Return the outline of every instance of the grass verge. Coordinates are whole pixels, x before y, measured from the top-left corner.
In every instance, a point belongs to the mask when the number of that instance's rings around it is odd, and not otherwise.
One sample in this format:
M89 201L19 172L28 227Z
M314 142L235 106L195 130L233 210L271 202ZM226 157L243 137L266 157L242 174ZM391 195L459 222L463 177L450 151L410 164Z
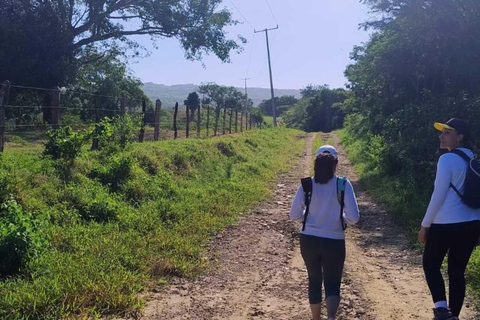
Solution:
M210 239L225 226L236 222L239 216L270 195L276 174L287 170L292 163L292 155L303 151L305 140L298 139L299 131L282 128L249 131L244 134L208 139L191 139L134 144L131 150L114 154L84 151L76 162L69 182L61 180L56 162L42 158L38 152L31 152L3 154L0 163L0 253L7 253L11 259L2 263L4 277L0 282L0 319L72 319L99 318L106 315L136 315L143 305L138 293L153 283L163 283L173 276L188 277L196 275L208 265L204 252Z

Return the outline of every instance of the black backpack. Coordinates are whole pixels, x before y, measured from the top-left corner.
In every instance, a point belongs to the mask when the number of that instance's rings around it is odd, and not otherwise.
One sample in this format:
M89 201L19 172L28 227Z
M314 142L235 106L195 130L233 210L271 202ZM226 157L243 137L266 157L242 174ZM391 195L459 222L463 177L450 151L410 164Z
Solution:
M463 151L456 149L449 151L459 156L464 159L467 163L467 169L466 176L464 184L464 191L463 196L455 186L451 182L450 186L457 194L467 206L476 209L480 209L480 161L475 157L472 159L466 154Z
M303 222L302 231L305 231L306 222L309 211L309 206L311 202L311 199L313 187L312 178L308 177L309 178L301 178L301 182L304 193L304 200L306 208ZM345 191L347 179L343 177L337 177L337 198L341 207L340 212L340 218L343 230L346 230L347 226L344 221L343 214L344 205Z

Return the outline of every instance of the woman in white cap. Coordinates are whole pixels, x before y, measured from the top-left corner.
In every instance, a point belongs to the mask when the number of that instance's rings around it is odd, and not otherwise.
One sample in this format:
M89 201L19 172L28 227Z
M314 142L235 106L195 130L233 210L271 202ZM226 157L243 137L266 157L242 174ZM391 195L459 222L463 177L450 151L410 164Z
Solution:
M449 151L440 157L438 163L434 190L426 213L422 222L418 237L420 242L425 245L423 257L423 265L426 278L434 303L434 320L445 320L458 319L464 301L466 284L464 273L469 260L480 234L480 210L471 208L464 203L460 195L464 193L464 185L469 161L474 155L468 143L469 133L467 123L461 119L454 118L445 123L435 123L434 127L441 132L440 137L440 148ZM442 263L448 251L449 300L447 304L445 285L441 270Z
M345 223L353 224L359 221L359 211L353 188L350 182L346 179L337 177L335 173L338 162L338 152L333 146L325 145L317 149L315 162L313 178L302 179L302 184L299 188L293 201L290 213L290 219L303 222L300 238L301 253L307 268L308 273L309 287L308 291L313 320L321 320L322 282L324 282L328 320L335 319L340 300L340 288L345 257Z

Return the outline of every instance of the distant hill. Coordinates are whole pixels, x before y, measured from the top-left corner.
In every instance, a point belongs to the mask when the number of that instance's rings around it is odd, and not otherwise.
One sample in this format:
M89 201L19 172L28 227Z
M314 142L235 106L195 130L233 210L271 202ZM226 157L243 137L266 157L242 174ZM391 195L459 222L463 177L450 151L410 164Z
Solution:
M157 84L150 82L148 82L143 84L143 90L148 97L153 101L159 98L162 102L162 107L173 108L177 101L181 106L186 98L187 98L188 94L194 91L198 91L198 86L191 84L182 84L169 86L161 84ZM271 94L269 88L252 88L248 88L248 96L253 100L255 107L265 99L270 99ZM275 89L275 96L293 95L298 98L301 98L300 90L290 89ZM244 88L237 88L243 92L244 92Z

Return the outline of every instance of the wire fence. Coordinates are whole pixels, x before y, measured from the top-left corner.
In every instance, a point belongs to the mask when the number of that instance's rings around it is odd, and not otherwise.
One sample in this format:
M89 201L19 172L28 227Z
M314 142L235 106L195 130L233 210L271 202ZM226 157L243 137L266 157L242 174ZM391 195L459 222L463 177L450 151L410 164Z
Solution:
M76 89L55 88L51 89L26 86L12 85L7 80L0 85L0 153L7 147L14 147L30 143L37 144L45 141L47 130L69 126L74 130L80 131L90 129L107 117L111 119L117 117L130 116L138 127L138 134L133 138L140 142L195 137L208 137L242 132L256 128L262 128L263 124L261 118L243 110L219 109L207 105L192 107L179 106L179 104L162 108L162 103L159 99L154 104L148 99L139 99L135 97L129 96L128 92L122 92L117 96L88 92Z

